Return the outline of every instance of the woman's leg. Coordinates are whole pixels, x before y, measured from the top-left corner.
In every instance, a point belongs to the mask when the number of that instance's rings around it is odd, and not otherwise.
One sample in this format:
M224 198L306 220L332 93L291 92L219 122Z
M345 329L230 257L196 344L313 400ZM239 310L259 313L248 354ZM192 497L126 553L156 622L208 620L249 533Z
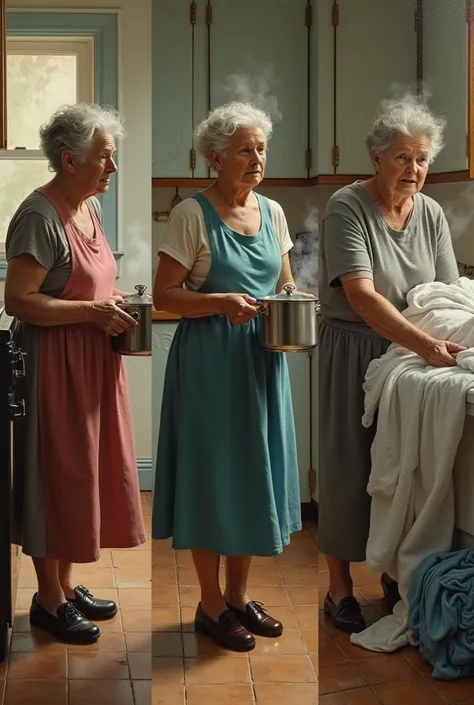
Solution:
M56 616L59 607L67 601L59 578L59 561L51 558L33 558L33 560L38 582L38 602L51 616Z
M192 555L201 590L201 607L205 614L212 619L217 622L221 613L228 609L219 584L219 578L220 556L208 550L200 549L193 549Z
M59 580L63 591L66 598L71 599L75 599L76 596L74 591L74 587L72 583L72 571L73 563L61 560L58 563L58 570Z
M225 600L228 604L240 610L244 610L250 600L247 593L247 589L248 577L251 565L252 556L228 556L226 559L226 585L224 594Z
M329 586L328 591L334 603L338 605L343 598L353 596L353 585L350 570L350 562L342 559L326 556L329 573Z

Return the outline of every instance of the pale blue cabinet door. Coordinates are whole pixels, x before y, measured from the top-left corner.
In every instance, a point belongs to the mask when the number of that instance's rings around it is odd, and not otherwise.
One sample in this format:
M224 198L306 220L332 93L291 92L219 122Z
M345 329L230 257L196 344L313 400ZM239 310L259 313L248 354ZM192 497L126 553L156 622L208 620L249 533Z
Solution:
M340 163L337 172L341 174L367 174L373 171L364 140L374 121L380 102L390 96L390 88L394 83L416 92L416 63L415 0L339 0L339 24L337 28L336 123L336 143L339 148Z
M334 31L332 21L333 0L313 0L313 19L311 29L310 84L310 127L312 158L312 166L309 177L314 177L333 173L332 152L334 141Z
M152 169L153 177L164 177L175 178L192 176L190 156L192 147L193 121L193 28L191 22L189 0L153 0L152 11Z
M423 4L423 76L424 82L431 96L429 103L433 111L445 117L447 124L445 134L445 147L429 169L433 173L456 171L468 169L467 146L468 118L468 24L466 20L466 0L429 0Z
M156 454L159 428L160 422L164 380L169 350L178 324L171 322L160 322L153 324L152 345L152 412L153 416L152 423L152 470L154 478L156 463Z
M308 102L308 29L306 23L306 0L213 0L213 19L210 32L211 104L212 108L232 100L259 101L277 117L281 114L282 119L276 122L269 148L266 176L270 178L307 178L306 151L308 147L308 126L307 122Z
M287 356L291 385L297 444L299 471L301 501L305 503L310 501L309 477L308 472L310 468L310 457L309 453L310 445L310 389L309 385L311 357L305 353L292 353Z

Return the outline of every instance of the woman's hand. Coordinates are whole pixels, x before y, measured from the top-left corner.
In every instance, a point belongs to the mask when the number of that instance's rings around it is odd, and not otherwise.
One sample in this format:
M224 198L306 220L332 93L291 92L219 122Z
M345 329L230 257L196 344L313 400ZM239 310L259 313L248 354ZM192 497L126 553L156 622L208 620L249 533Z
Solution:
M223 300L223 311L228 317L231 322L236 325L244 323L254 318L258 315L257 303L256 299L246 294L225 294Z
M419 354L427 361L425 362L434 367L448 367L456 365L456 355L467 348L447 341L433 339L425 343Z
M124 299L121 295L115 295L106 300L91 302L88 312L89 316L89 321L110 335L115 337L122 333L131 327L137 325L137 321L123 310L116 305Z

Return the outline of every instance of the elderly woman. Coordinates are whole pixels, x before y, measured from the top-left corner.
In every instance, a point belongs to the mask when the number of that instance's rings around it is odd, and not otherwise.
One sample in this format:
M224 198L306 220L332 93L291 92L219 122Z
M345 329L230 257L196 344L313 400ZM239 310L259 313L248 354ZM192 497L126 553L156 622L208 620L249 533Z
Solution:
M111 339L135 323L117 304L125 293L115 289L116 265L101 225L101 207L95 194L105 194L115 170L115 139L124 135L121 120L116 111L82 104L60 109L41 130L41 144L55 177L25 198L11 220L6 241L8 267L5 288L5 310L19 320L18 336L21 347L27 352L27 419L16 444L21 470L14 479L19 511L16 521L16 540L33 559L38 581L38 592L33 596L29 621L61 640L77 643L96 641L101 632L91 620L111 617L118 611L114 601L96 599L85 587L72 584L72 564L98 561L101 548L130 548L146 541L141 507L126 378L122 359L112 351Z
M421 193L430 163L442 148L443 121L431 114L422 102L414 100L386 102L366 141L375 171L373 178L346 186L335 193L328 202L323 223L320 252L320 300L324 318L321 328L319 355L319 486L319 547L326 554L329 570L329 589L324 606L325 613L339 629L350 632L362 631L366 624L354 594L349 562L364 561L369 526L370 502L367 487L371 464L370 451L375 429L363 429L361 422L364 409L363 381L370 361L381 356L392 341L414 351L435 367L455 366L455 354L463 348L446 341L434 339L415 328L400 313L406 306L406 295L416 285L436 281L451 283L459 277L447 222L440 205ZM393 604L399 599L397 584L384 574L382 581L386 598Z
M248 598L247 582L252 556L278 555L289 542L291 534L301 529L297 455L289 378L284 354L264 351L258 340L257 300L281 291L284 285L293 283L288 254L292 244L281 206L253 192L264 177L267 144L273 127L267 114L247 104L232 103L213 110L196 130L196 146L217 173L217 179L208 189L180 203L172 213L160 255L154 287L155 307L182 315L170 352L166 374L157 457L152 538L163 539L172 536L175 549L191 549L202 593L195 620L195 631L211 636L219 645L242 652L255 647L255 635L277 637L283 632L282 624L268 615L261 604ZM226 587L222 594L219 583L220 556L226 556Z

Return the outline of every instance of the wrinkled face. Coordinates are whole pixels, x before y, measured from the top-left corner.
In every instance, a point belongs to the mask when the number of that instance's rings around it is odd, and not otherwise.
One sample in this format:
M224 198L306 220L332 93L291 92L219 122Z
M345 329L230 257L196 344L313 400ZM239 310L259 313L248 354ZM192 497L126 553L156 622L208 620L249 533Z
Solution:
M110 179L111 175L117 171L117 167L114 160L116 152L116 147L114 138L109 134L104 134L96 132L93 138L91 147L84 160L80 161L67 152L63 153L63 162L67 170L73 175L78 188L86 195L90 196L99 193L104 193L108 191Z
M382 152L373 151L372 158L380 179L386 190L403 196L409 196L422 189L425 181L429 165L429 159L431 146L430 141L426 136L412 137L399 134L394 136L392 143L386 151Z
M210 155L215 169L225 177L227 181L238 187L246 185L254 189L263 179L266 163L266 141L263 131L259 128L239 128L232 137L225 155L219 155L213 151Z

